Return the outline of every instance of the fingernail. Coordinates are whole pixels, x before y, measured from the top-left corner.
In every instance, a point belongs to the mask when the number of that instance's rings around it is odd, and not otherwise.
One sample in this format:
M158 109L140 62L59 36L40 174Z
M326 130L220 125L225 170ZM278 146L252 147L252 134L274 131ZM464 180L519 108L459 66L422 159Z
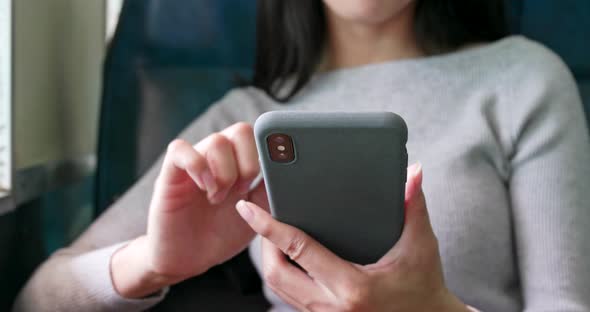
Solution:
M251 190L250 189L251 182L249 181L244 181L246 182L241 182L238 187L238 193L241 195L249 194L247 193Z
M421 169L421 164L420 162L416 162L409 166L407 172L409 177L412 177L416 175Z
M201 174L201 179L203 182L206 189L209 194L215 194L217 191L217 186L214 178L210 171L211 170L204 170L206 171Z
M224 190L226 191L221 191L214 194L209 197L209 201L213 204L218 204L222 202L227 196L229 192L229 190Z
M240 200L236 205L237 210L240 215L245 221L249 223L253 220L254 216L252 209L249 206L244 200Z
M422 186L422 170L423 170L421 162L418 161L415 165L415 166L413 170L412 175L414 182L417 186L419 188L423 187Z
M415 176L421 172L422 170L422 163L419 161L414 164L413 175Z
M200 175L198 175L194 177L194 180L197 185L201 190L206 191L206 186L205 186L203 181Z

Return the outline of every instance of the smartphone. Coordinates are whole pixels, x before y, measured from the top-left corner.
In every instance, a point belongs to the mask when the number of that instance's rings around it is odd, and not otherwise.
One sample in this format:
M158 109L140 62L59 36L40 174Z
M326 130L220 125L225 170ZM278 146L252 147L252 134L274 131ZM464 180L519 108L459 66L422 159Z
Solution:
M272 214L277 220L294 226L302 230L344 259L359 264L375 263L397 242L402 233L404 222L404 202L407 162L407 125L401 117L391 112L339 112L335 113L274 111L263 114L255 121L254 131L264 180Z

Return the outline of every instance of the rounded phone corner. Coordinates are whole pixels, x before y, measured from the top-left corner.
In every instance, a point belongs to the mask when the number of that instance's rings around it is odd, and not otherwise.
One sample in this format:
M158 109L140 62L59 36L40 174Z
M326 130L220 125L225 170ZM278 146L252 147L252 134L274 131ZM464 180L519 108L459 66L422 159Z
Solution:
M395 113L391 112L386 112L383 114L384 122L387 126L391 128L396 129L401 133L404 140L404 143L407 143L408 137L408 129L407 124L403 118L399 115Z
M262 114L255 120L254 125L254 132L257 137L262 136L266 136L266 131L273 128L277 127L280 122L278 117L283 114L278 111L269 111L271 112L266 112Z

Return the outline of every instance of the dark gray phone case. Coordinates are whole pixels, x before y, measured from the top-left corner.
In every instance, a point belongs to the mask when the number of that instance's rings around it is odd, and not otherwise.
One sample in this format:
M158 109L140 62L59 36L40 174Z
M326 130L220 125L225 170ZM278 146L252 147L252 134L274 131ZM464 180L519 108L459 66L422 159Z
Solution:
M394 113L386 112L352 113L326 113L277 111L263 114L257 120L254 127L256 141L272 214L276 219L299 228L344 259L360 264L374 263L395 245L401 234L404 222L404 201L407 161L406 143L407 139L407 128L403 119ZM295 151L295 160L287 164L274 162L270 158L266 138L273 133L287 134L292 137Z

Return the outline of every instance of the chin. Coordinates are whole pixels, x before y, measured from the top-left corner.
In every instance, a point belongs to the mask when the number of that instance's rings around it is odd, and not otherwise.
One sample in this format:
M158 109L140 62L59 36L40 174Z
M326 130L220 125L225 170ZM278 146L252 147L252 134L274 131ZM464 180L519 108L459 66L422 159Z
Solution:
M323 0L326 6L333 14L342 19L355 22L371 24L378 24L392 19L414 2L414 0Z

